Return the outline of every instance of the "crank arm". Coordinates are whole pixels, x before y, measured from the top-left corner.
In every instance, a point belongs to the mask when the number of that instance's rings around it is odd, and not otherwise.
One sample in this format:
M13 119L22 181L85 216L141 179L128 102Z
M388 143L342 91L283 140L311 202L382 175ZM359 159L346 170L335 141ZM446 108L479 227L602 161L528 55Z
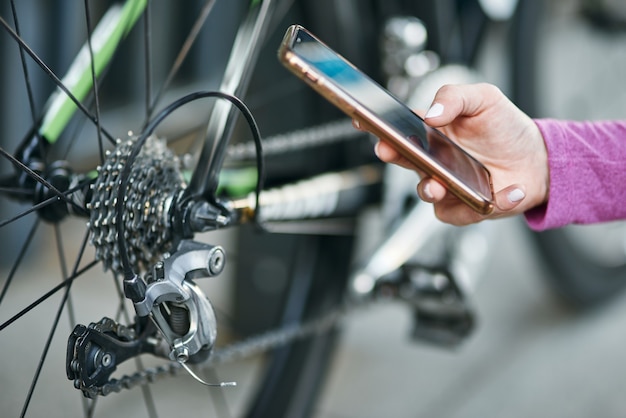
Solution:
M350 280L350 290L356 298L369 297L376 287L378 282L384 279L388 275L398 270L404 265L416 254L424 250L433 239L440 236L453 227L438 220L435 216L432 206L420 201L377 249L363 266L357 269Z
M364 265L354 273L349 283L351 295L357 300L371 299L379 295L392 296L408 305L414 314L412 336L414 340L425 341L441 346L454 347L458 345L468 337L474 329L476 321L473 307L467 296L467 283L464 283L463 271L458 264L461 260L449 254L447 246L439 251L444 252L444 258L431 266L415 262L415 255L425 252L448 234L453 233L455 228L436 219L432 205L419 202L379 247Z

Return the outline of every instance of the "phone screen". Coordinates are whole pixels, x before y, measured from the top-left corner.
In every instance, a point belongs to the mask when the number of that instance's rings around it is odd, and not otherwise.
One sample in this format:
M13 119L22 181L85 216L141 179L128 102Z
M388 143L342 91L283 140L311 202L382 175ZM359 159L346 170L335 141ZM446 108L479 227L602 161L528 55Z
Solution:
M298 30L294 41L291 47L294 53L328 80L340 88L362 106L392 127L411 143L425 152L434 160L468 186L488 200L492 200L490 177L485 167L439 131L431 128L415 113L378 84L353 66L344 59L304 30Z

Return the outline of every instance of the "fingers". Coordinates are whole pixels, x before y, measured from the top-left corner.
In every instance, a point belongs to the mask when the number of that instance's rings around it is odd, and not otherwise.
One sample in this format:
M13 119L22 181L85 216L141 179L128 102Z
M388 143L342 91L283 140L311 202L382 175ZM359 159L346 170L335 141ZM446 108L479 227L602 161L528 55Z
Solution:
M382 161L388 163L392 163L403 167L409 169L416 170L416 167L403 157L392 147L384 141L379 139L375 146L374 151L378 158ZM368 127L361 123L357 120L353 118L352 124L355 129L366 132L369 132Z
M376 144L374 149L375 153L380 160L384 162L389 163L395 164L402 167L419 172L416 167L395 150L395 149L384 141L379 140Z
M425 178L419 183L417 188L420 198L425 201L433 204L435 214L438 219L446 223L457 226L464 226L478 222L486 218L469 207L452 194L447 192L447 189L437 181L431 178Z
M445 198L447 193L447 189L437 181L431 178L425 178L418 184L417 191L421 199L427 202L431 203L435 203L439 202Z
M520 185L511 185L496 193L495 198L496 205L496 209L498 213L503 215L514 210L516 208L523 202L526 196L524 188Z
M459 85L446 85L440 88L435 97L431 106L424 116L425 121L430 125L434 127L441 127L449 124L455 120L458 116L475 116L492 106L496 101L500 100L503 96L502 92L495 86L490 84L483 83L481 84Z
M421 199L427 202L434 204L435 214L442 221L453 225L460 226L468 225L474 223L487 219L493 219L508 216L519 213L524 210L522 204L525 200L526 194L523 186L515 184L507 187L496 193L494 197L496 207L493 213L487 216L480 215L447 190L442 184L431 178L424 178L418 185L417 190Z
M449 129L450 138L467 139L468 143L478 146L482 144L482 148L476 148L475 152L482 155L488 155L494 142L492 137L477 134L488 128L494 130L492 122L502 116L502 112L507 110L506 103L510 103L498 88L489 84L473 84L471 85L448 85L439 89L432 104L424 116L426 123L433 127ZM443 221L456 225L465 225L489 218L497 218L520 213L531 206L534 194L532 189L527 193L523 186L516 184L510 185L498 191L494 196L495 204L495 211L486 217L477 213L450 192L440 183L421 172L385 141L380 139L375 148L376 154L382 161L399 165L418 172L423 179L417 187L418 194L425 201L433 203L437 217ZM368 131L366 126L355 121L355 128ZM476 138L482 138L482 142L471 142ZM507 184L505 178L500 180L500 184ZM510 176L512 181L520 177Z
M375 145L374 151L377 157L383 161L389 163L394 163L398 161L402 156L392 147L383 141L379 140Z

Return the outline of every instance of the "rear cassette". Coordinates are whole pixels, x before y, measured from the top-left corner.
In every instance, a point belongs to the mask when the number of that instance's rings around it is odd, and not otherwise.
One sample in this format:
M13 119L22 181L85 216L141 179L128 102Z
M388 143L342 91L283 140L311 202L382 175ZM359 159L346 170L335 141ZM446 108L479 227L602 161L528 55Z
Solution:
M169 225L169 209L174 198L185 185L181 172L179 159L167 148L165 141L153 137L148 138L134 162L129 175L122 218L124 223L124 233L130 262L135 270L145 270L163 257L172 247L172 235ZM92 188L92 197L87 207L90 211L89 227L91 234L91 243L96 247L96 258L102 262L104 267L118 273L122 272L117 239L118 229L116 225L116 205L122 171L137 139L135 136L123 141L118 139L117 147L107 154L106 160L98 170L98 177Z

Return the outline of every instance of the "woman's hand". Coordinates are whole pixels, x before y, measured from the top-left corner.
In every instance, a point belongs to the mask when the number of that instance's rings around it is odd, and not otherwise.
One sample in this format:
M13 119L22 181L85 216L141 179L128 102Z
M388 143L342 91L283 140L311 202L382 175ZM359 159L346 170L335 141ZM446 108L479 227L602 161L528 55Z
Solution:
M541 133L533 121L513 104L497 87L487 84L449 85L440 89L424 118L427 124L440 130L486 166L491 173L495 192L495 211L487 216L478 214L445 189L442 184L429 177L423 177L417 187L418 193L423 200L434 203L435 213L440 220L456 225L465 225L486 219L515 215L547 202L549 186L549 177L547 153ZM376 147L376 153L381 160L419 171L384 141L380 140Z

